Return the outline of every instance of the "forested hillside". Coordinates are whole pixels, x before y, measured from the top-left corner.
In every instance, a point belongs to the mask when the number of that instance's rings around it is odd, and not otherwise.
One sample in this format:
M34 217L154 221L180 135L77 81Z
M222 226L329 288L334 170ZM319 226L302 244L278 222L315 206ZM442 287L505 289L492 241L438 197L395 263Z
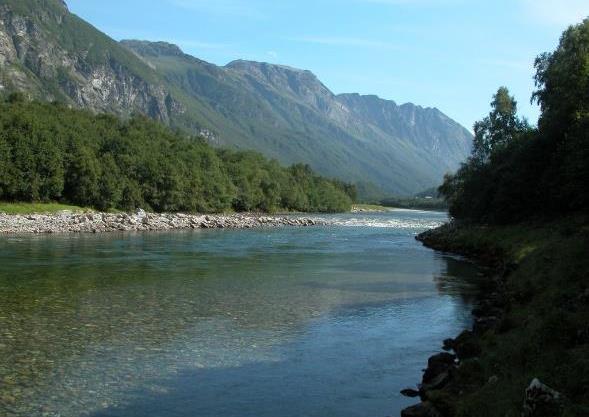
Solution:
M92 207L102 210L143 208L156 211L217 212L229 210L246 211L267 211L286 210L328 212L349 210L355 193L354 186L316 176L306 165L295 165L287 168L256 153L214 149L201 138L191 137L174 131L144 117L135 117L125 122L111 115L95 115L88 111L72 110L63 105L30 102L18 95L12 95L5 101L0 103L0 200L13 201L54 201Z

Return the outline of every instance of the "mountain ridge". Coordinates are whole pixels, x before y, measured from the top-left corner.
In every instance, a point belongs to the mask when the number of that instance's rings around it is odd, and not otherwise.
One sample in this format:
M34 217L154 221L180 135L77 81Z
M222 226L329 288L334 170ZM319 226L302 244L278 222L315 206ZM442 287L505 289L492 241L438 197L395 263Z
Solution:
M372 95L334 94L313 72L282 65L236 59L224 66L217 66L185 53L176 45L166 42L127 40L117 42L70 12L61 0L0 0L0 92L23 91L33 98L62 101L67 104L97 112L110 112L125 117L133 113L143 113L174 128L201 135L217 145L256 150L283 163L305 162L320 173L347 181L372 183L387 194L409 195L439 184L445 172L454 171L470 152L472 134L440 111L406 103L402 105Z

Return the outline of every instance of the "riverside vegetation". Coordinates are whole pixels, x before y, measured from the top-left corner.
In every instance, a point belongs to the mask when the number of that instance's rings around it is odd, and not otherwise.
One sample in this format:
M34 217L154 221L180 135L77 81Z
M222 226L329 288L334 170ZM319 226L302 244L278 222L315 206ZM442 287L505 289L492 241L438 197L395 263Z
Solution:
M454 350L457 356L442 354L431 357L419 391L406 390L407 395L421 395L422 403L403 412L403 416L549 417L579 417L589 415L589 238L589 135L589 19L565 31L556 50L542 55L536 61L536 91L532 97L541 105L541 116L536 129L517 116L516 102L502 86L494 97L490 115L475 125L475 141L472 156L456 174L447 176L439 190L448 202L454 221L450 224L417 237L432 248L463 254L479 260L491 268L482 280L480 302L473 312L476 318L473 331L466 331L456 339L445 341L445 348Z
M199 137L190 137L141 116L124 121L112 116L71 109L63 105L27 101L16 93L0 103L0 200L15 202L59 202L106 211L115 209L128 211L140 208L157 212L197 212L252 211L273 212L277 211L324 212L349 211L355 195L355 186L318 176L306 165L298 164L287 168L254 152L241 152L224 149L214 149Z

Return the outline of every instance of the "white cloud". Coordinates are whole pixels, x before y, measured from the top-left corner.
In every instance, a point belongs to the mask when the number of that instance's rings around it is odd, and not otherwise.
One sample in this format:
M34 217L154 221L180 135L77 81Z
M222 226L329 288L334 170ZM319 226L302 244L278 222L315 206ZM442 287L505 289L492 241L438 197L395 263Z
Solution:
M287 39L291 41L315 44L330 46L357 47L387 49L401 49L398 46L390 43L380 41L361 38L347 37L327 37L303 36L301 37L292 37Z
M278 57L278 53L275 51L269 51L268 50L267 55L270 57L274 59L277 59Z
M565 26L581 22L585 18L589 16L589 0L519 0L521 1L527 15L539 22L550 25Z

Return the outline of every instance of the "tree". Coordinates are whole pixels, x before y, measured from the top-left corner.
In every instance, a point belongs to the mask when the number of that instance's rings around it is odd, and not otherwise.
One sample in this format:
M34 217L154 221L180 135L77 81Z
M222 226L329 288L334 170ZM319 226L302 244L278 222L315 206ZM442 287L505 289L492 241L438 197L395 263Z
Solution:
M551 205L553 210L579 210L589 205L589 188L587 184L589 176L589 136L586 132L589 128L589 17L581 23L570 27L562 35L557 49L551 53L544 53L537 58L535 64L537 72L535 78L537 89L532 98L537 101L542 111L539 123L541 139L545 144L547 151L546 157L547 167L541 181L547 193L554 197Z
M514 162L520 156L519 147L526 140L532 130L524 119L517 117L517 103L506 87L500 87L491 102L491 110L488 116L474 124L475 136L472 155L455 174L446 176L439 191L448 203L450 213L457 218L479 221L487 221L508 218L521 208L521 197L515 205L511 192L515 183L519 184L518 175L525 176L526 164L513 166ZM528 190L517 189L519 193L527 193Z
M144 117L136 117L124 122L111 115L95 115L89 112L70 109L57 103L49 104L27 101L24 97L11 96L7 101L0 101L0 199L15 201L46 201L51 200L91 207L102 210L143 208L158 211L219 212L231 209L258 211L292 210L337 211L350 209L353 186L317 176L307 167L286 168L258 153L217 150L197 138L189 137Z
M531 99L537 101L541 108L540 128L561 139L565 138L567 132L576 125L589 118L589 17L580 24L570 27L562 34L558 47L554 52L541 54L535 61L536 72L535 81L538 88Z
M489 115L482 120L475 123L474 128L475 135L473 146L472 158L475 163L486 163L494 151L504 147L524 131L529 129L527 122L517 116L517 103L514 97L510 96L509 91L506 87L500 87L497 92L493 97L491 104L492 109Z

